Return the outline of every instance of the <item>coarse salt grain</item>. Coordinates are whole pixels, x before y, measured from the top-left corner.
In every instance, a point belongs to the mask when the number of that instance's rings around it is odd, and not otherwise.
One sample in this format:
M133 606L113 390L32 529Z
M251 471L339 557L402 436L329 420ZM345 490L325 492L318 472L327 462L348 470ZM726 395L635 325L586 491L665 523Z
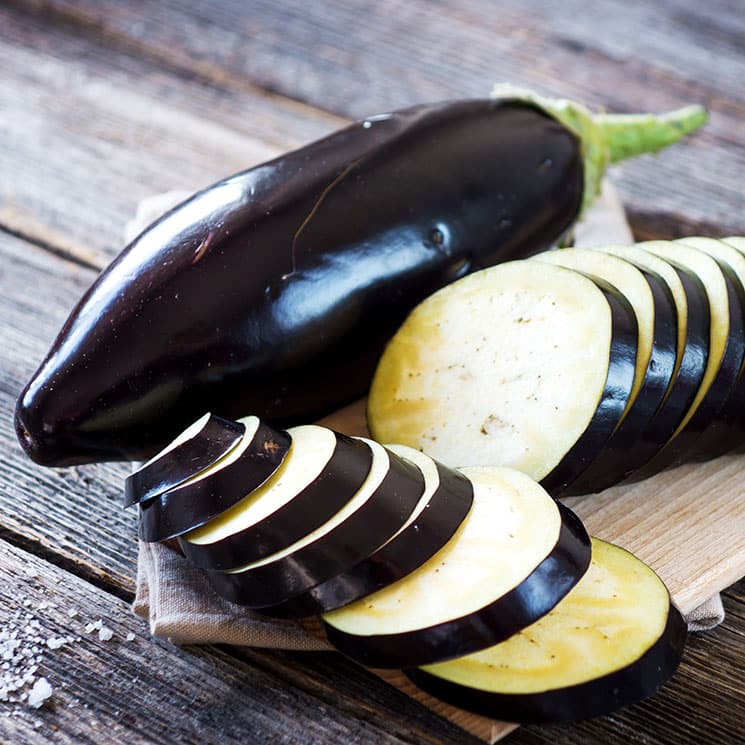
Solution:
M40 677L34 684L28 696L28 705L37 709L41 707L52 695L53 690L52 687L46 678Z
M108 641L112 639L113 635L113 631L109 628L103 625L98 631L98 637L100 641Z

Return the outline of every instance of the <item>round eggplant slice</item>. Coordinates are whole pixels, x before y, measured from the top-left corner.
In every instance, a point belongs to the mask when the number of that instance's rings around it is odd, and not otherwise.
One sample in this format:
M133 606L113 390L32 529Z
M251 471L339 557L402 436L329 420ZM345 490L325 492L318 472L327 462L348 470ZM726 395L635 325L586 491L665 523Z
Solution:
M627 476L648 462L671 438L694 400L703 379L708 359L710 320L708 300L704 286L694 274L674 267L663 260L635 246L613 246L593 249L625 258L647 273L661 277L672 294L676 310L677 324L676 363L671 382L663 402L647 425L639 431L634 446L627 451L622 465ZM605 487L599 480L595 492Z
M635 481L651 476L668 467L680 464L690 455L702 433L714 423L725 401L735 387L745 351L745 335L743 331L743 314L737 291L738 280L730 269L701 251L679 243L654 241L638 245L673 265L694 273L704 285L709 303L710 321L709 352L704 377L693 401L671 438L651 460L631 475L630 479Z
M539 482L553 496L561 495L572 482L592 464L622 420L627 409L628 397L632 389L636 371L638 329L634 312L630 304L615 287L596 277L590 277L595 284L603 290L612 312L612 339L604 392L599 405L589 425L556 467Z
M592 463L557 496L570 496L600 491L622 481L629 472L628 454L636 448L640 433L647 427L664 400L673 376L676 364L677 313L671 293L661 277L648 272L638 272L650 292L652 304L643 306L632 300L640 330L640 339L645 335L651 343L647 361L644 367L639 389L632 405L628 407L624 416ZM613 257L596 252L597 256ZM637 374L639 370L639 355L637 361Z
M724 241L723 242L733 247L737 250L744 254L745 254L745 237L737 236L730 236L721 240Z
M252 416L239 420L245 427L245 432L240 443L214 464L181 484L140 505L140 537L147 542L164 541L184 534L204 524L235 504L267 480L282 463L290 447L290 437L286 432L273 429L256 417Z
M694 458L706 459L715 457L743 444L745 439L745 362L745 356L739 370L736 383L728 399L725 401L715 424L707 430L697 442L692 454ZM745 256L735 248L722 241L710 238L692 237L677 241L702 251L726 266L732 271L737 279L736 286L741 311L745 312ZM733 324L729 333L738 333L736 324Z
M551 613L506 641L478 653L406 672L414 683L432 695L458 707L493 718L526 724L569 722L607 714L651 696L673 675L682 657L686 636L686 624L680 612L671 603L667 589L654 572L629 552L593 538L593 560L587 574Z
M288 430L292 446L283 462L270 478L236 504L201 527L178 538L185 556L198 567L215 570L229 570L266 557L287 547L331 519L357 492L369 474L372 463L372 452L366 442L338 434L327 428L314 425L305 425Z
M246 430L243 424L207 413L188 428L163 450L131 474L125 481L123 505L127 507L143 502L179 485L214 464L229 452L241 439Z
M464 655L490 646L509 637L550 611L573 588L590 563L590 540L577 516L550 497L537 483L517 470L495 467L462 469L474 486L474 501L470 512L451 540L424 565L399 581L375 593L322 616L328 640L341 652L369 667L396 668L426 664Z
M365 440L373 452L372 468L359 491L333 518L284 550L230 572L208 572L214 590L231 601L271 614L271 606L281 605L311 588L352 567L375 551L400 529L415 508L425 489L424 477L417 467L370 440Z
M450 467L490 464L517 468L538 481L550 474L600 418L606 438L619 418L633 380L636 333L633 316L589 279L576 272L534 261L513 261L471 275L430 296L412 312L387 347L376 372L368 402L368 424L375 439L403 444L420 450ZM624 359L611 351L620 326L626 335ZM630 381L624 392L614 383L618 367Z
M389 450L416 465L424 476L425 490L414 510L400 530L388 541L361 562L280 606L271 607L271 615L317 615L345 605L377 591L399 580L421 566L447 543L468 514L473 500L473 488L470 480L460 473L435 462L427 455L406 446L388 445Z
M534 256L533 260L541 261L577 271L594 279L599 279L613 286L629 303L636 317L638 331L636 365L632 389L628 397L625 410L619 426L630 412L642 390L654 382L654 387L660 399L656 402L649 402L656 408L666 389L670 378L664 379L664 372L659 372L655 367L649 368L654 347L656 314L654 296L649 282L641 271L627 261L617 257L588 249L567 248L545 252Z

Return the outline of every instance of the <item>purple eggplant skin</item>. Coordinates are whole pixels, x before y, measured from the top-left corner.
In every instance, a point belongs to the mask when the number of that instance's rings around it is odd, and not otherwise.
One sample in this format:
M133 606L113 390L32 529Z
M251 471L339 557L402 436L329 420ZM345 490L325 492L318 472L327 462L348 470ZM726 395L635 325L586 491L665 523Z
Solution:
M578 216L583 198L583 157L578 137L535 105L515 99L483 99L423 105L362 121L309 145L213 185L172 210L133 241L98 278L72 312L43 362L20 396L14 416L18 437L27 454L37 463L51 466L150 457L205 411L233 419L250 412L284 427L318 418L365 394L383 347L410 310L433 291L474 269L547 249L562 237Z
M631 664L608 675L564 688L528 694L495 693L462 686L442 679L416 668L404 671L408 677L423 690L444 701L469 711L499 720L529 724L568 723L608 714L640 701L654 694L672 675L678 667L684 651L687 629L685 619L671 603L665 628L656 642L639 658Z
M214 464L240 442L246 427L240 423L211 415L204 427L195 438L182 443L154 462L132 473L125 481L123 506L127 507L147 501L178 486L193 476Z

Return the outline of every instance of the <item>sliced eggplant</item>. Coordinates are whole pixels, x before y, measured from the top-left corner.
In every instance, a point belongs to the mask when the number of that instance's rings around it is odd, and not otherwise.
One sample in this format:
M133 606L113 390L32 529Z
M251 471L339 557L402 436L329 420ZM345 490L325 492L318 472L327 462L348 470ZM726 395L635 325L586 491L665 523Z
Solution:
M417 571L377 592L323 616L327 638L339 651L369 667L394 668L426 664L467 654L502 641L549 612L564 597L586 571L590 560L590 541L580 521L571 511L551 498L535 481L515 470L496 467L462 469L473 484L474 499L471 511L451 540Z
M658 257L635 246L611 246L593 249L622 257L646 272L661 277L672 294L677 312L676 366L665 398L652 419L639 432L632 448L626 452L622 466L627 476L648 462L671 438L694 400L703 379L707 364L709 343L710 319L708 299L703 284L694 274L674 267ZM599 481L592 490L597 491L604 487Z
M387 348L378 366L368 402L368 423L375 439L414 446L449 466L500 465L517 468L537 480L547 479L557 485L594 454L619 420L632 385L637 338L635 318L622 297L601 290L596 283L574 271L534 261L516 261L475 273L432 295L412 312Z
M330 520L358 491L369 474L372 464L372 451L366 442L338 434L327 428L313 425L305 425L288 430L292 443L286 458L270 478L236 504L201 527L180 537L179 542L185 556L198 567L215 570L229 570L266 557L287 547Z
M623 416L598 454L584 470L559 493L553 489L554 496L567 496L598 491L621 481L627 474L626 454L636 445L639 434L652 418L665 397L674 373L676 362L677 315L673 299L668 287L658 275L641 270L631 263L611 254L587 249L565 249L536 255L536 259L579 271L611 283L627 299L635 314L638 328L638 342L634 383Z
M649 462L631 474L630 479L635 481L648 477L668 467L682 463L691 453L702 433L714 423L725 401L735 387L745 351L745 335L743 331L743 311L739 301L736 276L728 267L695 248L672 242L652 241L638 245L645 250L680 268L695 274L705 287L710 311L709 351L705 373L695 397L670 439Z
M147 500L177 486L214 464L236 446L246 431L243 424L207 413L189 427L163 450L131 474L125 481L123 505L127 507Z
M478 653L406 672L421 689L455 706L493 718L526 724L570 722L606 714L651 696L672 676L682 657L686 635L686 622L670 600L666 587L653 571L629 552L593 538L593 560L587 574L551 613L506 641Z
M386 542L401 528L417 505L425 489L424 476L415 465L397 456L375 442L365 440L373 452L372 468L360 490L333 518L284 550L230 572L208 572L214 590L231 601L270 613L272 606L285 604L298 595L359 563Z
M694 457L706 459L719 455L745 443L745 419L743 415L745 411L745 364L741 364L736 383L729 397L724 403L716 422L702 436L696 444ZM745 310L745 256L733 246L723 241L701 237L690 237L678 241L704 252L716 259L719 263L727 266L737 278L736 289L741 309ZM729 333L742 333L742 327L734 324Z
M624 296L631 306L636 318L638 330L636 365L633 386L627 400L625 411L619 426L632 409L642 389L652 384L660 400L664 394L670 377L665 378L665 370L659 371L656 366L649 368L654 348L656 314L655 301L650 283L639 269L623 259L587 249L568 248L550 251L536 255L533 259L564 267L590 276L593 280L600 279L610 284ZM658 401L651 404L656 408ZM674 351L672 357L674 363Z
M672 294L660 275L642 270L618 256L598 251L575 249L567 249L539 255L535 258L581 271L610 282L626 297L634 311L639 331L634 387L623 417L596 457L583 472L556 496L568 496L599 491L622 481L629 471L627 455L634 450L640 434L649 423L665 399L675 371L677 350L677 312Z
M271 608L272 615L298 616L317 615L345 605L377 591L399 580L421 566L447 543L468 514L473 500L473 488L469 479L459 472L437 463L425 454L405 446L390 445L386 447L399 456L415 464L424 476L425 490L408 520L394 536L369 556L351 568L334 576L284 604Z
M282 463L290 447L290 437L286 432L272 428L253 415L238 421L246 427L240 443L214 464L181 484L140 505L140 537L147 542L164 541L186 533L206 523L238 502L268 479Z

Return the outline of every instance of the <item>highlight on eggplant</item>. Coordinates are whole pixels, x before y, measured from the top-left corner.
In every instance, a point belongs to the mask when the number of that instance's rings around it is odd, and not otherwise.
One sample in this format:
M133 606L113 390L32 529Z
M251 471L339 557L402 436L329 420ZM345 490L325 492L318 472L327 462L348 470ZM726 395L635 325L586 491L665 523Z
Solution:
M148 458L206 410L231 419L250 412L283 426L306 423L365 394L384 346L413 306L442 286L478 268L543 250L559 242L596 194L606 164L670 144L705 123L705 110L695 106L657 117L596 115L568 101L553 101L512 89L495 98L430 104L368 118L309 145L216 183L169 212L135 239L98 278L76 306L16 405L15 424L22 447L37 464L59 466L94 461Z

